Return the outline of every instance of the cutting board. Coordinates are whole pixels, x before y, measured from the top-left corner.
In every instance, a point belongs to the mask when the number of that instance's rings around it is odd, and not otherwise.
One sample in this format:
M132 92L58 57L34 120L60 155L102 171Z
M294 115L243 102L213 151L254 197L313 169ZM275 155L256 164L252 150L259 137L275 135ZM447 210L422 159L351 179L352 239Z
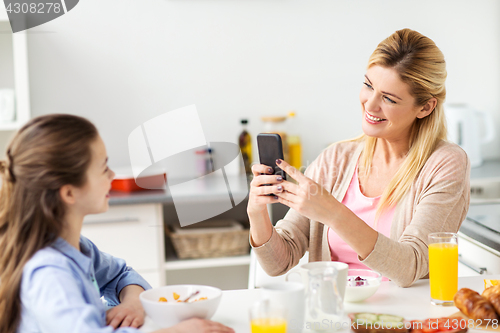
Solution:
M496 328L492 328L491 322L488 326L484 325L479 325L480 322L478 321L475 322L473 328L469 328L469 330L483 330L500 332L500 319L497 323L497 324ZM460 311L456 313L449 317L460 317L469 320L470 318L461 312Z

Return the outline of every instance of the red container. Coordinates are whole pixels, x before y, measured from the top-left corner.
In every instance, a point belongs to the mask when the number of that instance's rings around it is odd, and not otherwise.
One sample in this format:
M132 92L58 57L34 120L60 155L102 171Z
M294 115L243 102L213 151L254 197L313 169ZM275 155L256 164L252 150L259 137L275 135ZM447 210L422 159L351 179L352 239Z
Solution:
M137 185L134 177L117 176L112 182L111 187L112 190L126 192L141 191L151 189L160 189L164 186L166 178L166 174L157 174L159 175L154 175L142 177L138 178L139 183L149 188L143 188Z

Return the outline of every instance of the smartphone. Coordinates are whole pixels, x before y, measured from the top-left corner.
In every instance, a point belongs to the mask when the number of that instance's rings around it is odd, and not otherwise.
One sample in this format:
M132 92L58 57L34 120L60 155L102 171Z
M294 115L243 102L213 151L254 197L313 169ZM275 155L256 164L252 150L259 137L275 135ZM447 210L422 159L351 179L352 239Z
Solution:
M284 158L282 140L280 134L270 133L259 133L257 137L258 150L260 163L272 167L275 175L281 175L284 181L286 178L286 173L276 165L276 160L279 159L283 160Z

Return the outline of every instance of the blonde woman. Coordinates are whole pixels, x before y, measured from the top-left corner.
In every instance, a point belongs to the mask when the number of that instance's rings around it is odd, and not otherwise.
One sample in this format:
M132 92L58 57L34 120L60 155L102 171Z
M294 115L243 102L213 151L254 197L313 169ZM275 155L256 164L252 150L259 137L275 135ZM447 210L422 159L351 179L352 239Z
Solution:
M366 268L378 271L385 277L404 287L410 286L416 281L428 275L428 258L427 235L433 232L456 232L465 218L470 201L469 184L470 163L465 153L459 146L446 141L445 117L443 112L446 73L444 57L432 40L411 29L404 29L396 32L380 43L370 58L360 95L363 135L355 139L334 144L324 150L302 175L284 161L277 159L277 164L299 183L284 181L278 176L270 175L271 171L266 165L254 165L252 169L254 175L247 209L251 226L251 244L263 268L271 275L281 275L297 264L308 249L310 261L333 260L347 262L351 268ZM273 227L268 216L266 204L279 202L291 208L284 218Z

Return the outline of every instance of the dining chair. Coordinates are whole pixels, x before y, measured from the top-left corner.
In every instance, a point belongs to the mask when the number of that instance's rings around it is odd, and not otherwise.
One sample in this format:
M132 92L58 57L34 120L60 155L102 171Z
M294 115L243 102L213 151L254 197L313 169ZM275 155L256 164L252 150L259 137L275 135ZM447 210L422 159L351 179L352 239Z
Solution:
M285 281L286 274L279 276L274 277L267 274L262 267L258 261L255 253L252 248L250 255L250 263L249 272L248 289L252 289L259 288L263 285L269 283L276 282ZM302 264L308 263L308 259L309 255L307 251L306 252L297 265L291 269L288 273L298 270ZM295 282L298 278L294 278Z

